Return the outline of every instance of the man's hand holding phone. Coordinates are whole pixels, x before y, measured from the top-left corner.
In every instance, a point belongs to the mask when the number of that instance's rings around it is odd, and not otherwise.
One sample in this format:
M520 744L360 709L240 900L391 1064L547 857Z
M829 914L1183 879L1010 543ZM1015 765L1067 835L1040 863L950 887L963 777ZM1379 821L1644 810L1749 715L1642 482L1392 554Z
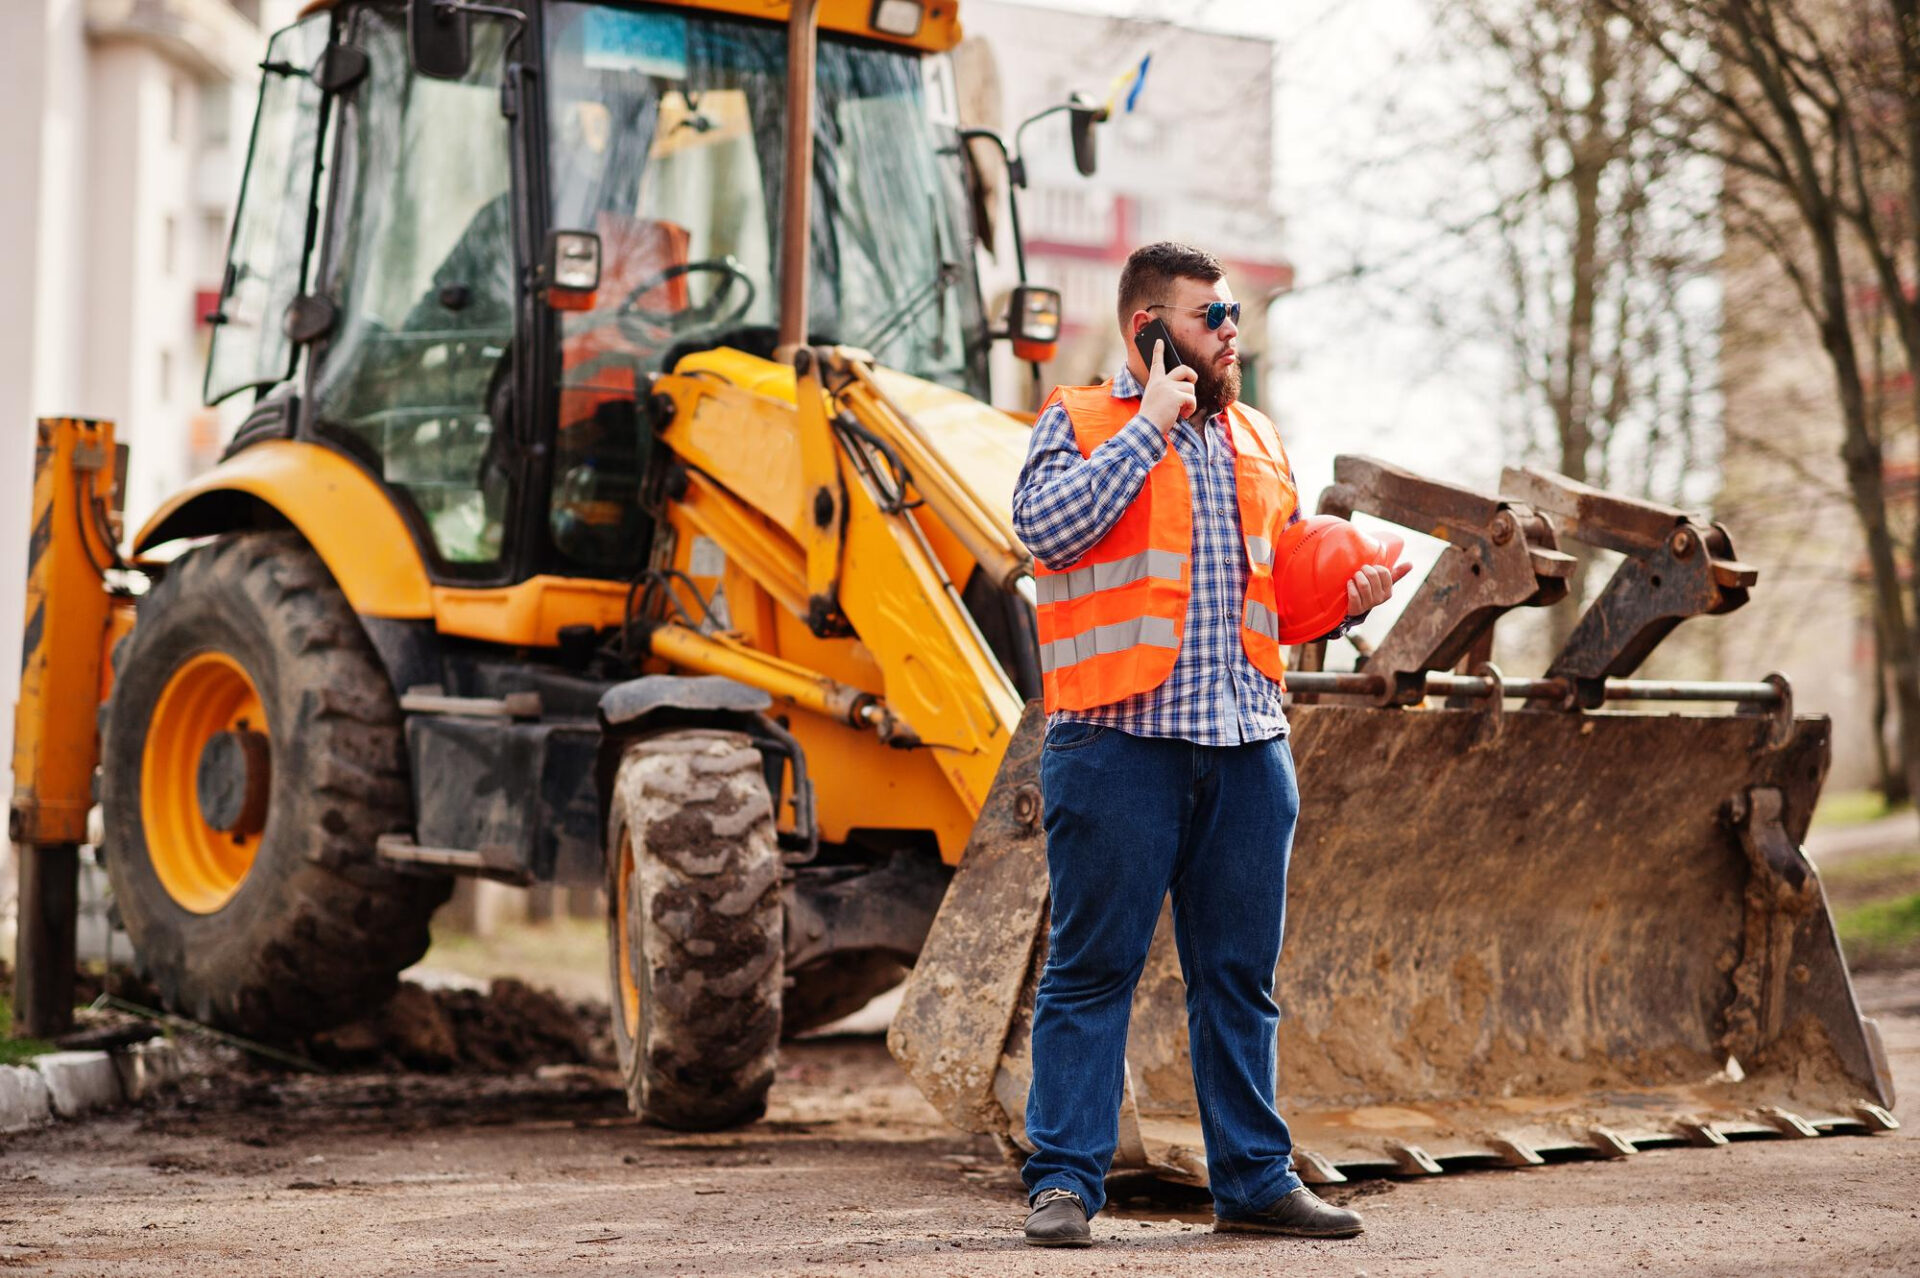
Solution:
M1166 366L1170 343L1156 338L1149 364L1149 376L1142 396L1141 412L1170 438L1171 430L1180 418L1195 411L1197 373L1185 364L1176 362L1171 369Z

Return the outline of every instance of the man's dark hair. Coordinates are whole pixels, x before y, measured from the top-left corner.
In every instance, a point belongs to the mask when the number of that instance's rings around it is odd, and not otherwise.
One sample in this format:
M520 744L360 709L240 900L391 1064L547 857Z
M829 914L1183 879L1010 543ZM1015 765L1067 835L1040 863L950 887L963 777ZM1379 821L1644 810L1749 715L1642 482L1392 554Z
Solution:
M1183 277L1211 284L1226 274L1219 260L1210 253L1179 242L1164 241L1141 246L1129 256L1121 272L1118 289L1118 318L1123 331L1133 311L1168 301L1174 282Z

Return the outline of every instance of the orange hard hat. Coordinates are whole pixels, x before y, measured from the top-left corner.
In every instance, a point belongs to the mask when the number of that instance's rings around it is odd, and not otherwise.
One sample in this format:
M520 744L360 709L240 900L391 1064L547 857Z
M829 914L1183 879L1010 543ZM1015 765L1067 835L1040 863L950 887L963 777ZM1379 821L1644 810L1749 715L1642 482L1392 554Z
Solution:
M1404 541L1391 531L1365 532L1346 519L1328 515L1315 515L1295 521L1283 531L1275 548L1274 566L1279 622L1279 643L1287 645L1311 642L1333 631L1348 614L1348 583L1360 568L1373 564L1390 567L1397 561Z

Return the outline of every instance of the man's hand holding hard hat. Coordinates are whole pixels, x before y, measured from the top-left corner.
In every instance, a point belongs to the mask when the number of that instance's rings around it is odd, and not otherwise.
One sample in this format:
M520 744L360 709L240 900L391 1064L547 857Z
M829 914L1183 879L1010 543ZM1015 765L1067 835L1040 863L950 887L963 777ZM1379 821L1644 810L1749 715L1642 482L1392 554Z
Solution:
M1412 565L1398 561L1403 539L1390 532L1366 533L1347 520L1331 515L1316 515L1296 521L1281 536L1275 550L1274 568L1281 611L1279 641L1284 645L1310 642L1334 630L1344 618L1356 617L1387 601L1395 583L1408 573Z
M1348 594L1348 617L1357 617L1384 603L1391 595L1394 584L1405 576L1411 569L1411 563L1399 562L1391 565L1369 564L1358 570L1347 584Z

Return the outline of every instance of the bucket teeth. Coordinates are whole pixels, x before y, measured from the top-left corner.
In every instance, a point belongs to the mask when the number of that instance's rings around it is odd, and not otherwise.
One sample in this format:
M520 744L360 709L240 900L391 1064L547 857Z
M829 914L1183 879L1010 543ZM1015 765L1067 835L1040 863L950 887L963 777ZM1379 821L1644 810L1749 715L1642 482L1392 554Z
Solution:
M1759 1112L1763 1120L1780 1132L1780 1134L1791 1139L1816 1138L1822 1133L1802 1116L1777 1106L1761 1107Z
M1444 1169L1430 1154L1419 1146L1401 1142L1388 1142L1387 1151L1395 1162L1395 1174L1407 1176L1440 1175Z
M1698 1118L1682 1118L1674 1122L1673 1127L1676 1133L1691 1144L1701 1147L1716 1147L1728 1144L1728 1138L1708 1123Z
M1502 1165L1510 1167L1534 1166L1543 1164L1544 1158L1528 1144L1516 1138L1507 1136L1496 1136L1489 1139L1488 1144L1499 1155Z
M1292 1156L1294 1168L1303 1181L1308 1184L1333 1184L1346 1182L1349 1178L1340 1171L1334 1163L1317 1153L1296 1148Z
M1594 1125L1585 1129L1589 1148L1603 1158L1611 1159L1628 1157L1638 1152L1633 1143L1606 1126Z
M1876 1104L1862 1100L1856 1100L1853 1104L1854 1112L1871 1132L1889 1132L1900 1128L1900 1122L1887 1110Z

